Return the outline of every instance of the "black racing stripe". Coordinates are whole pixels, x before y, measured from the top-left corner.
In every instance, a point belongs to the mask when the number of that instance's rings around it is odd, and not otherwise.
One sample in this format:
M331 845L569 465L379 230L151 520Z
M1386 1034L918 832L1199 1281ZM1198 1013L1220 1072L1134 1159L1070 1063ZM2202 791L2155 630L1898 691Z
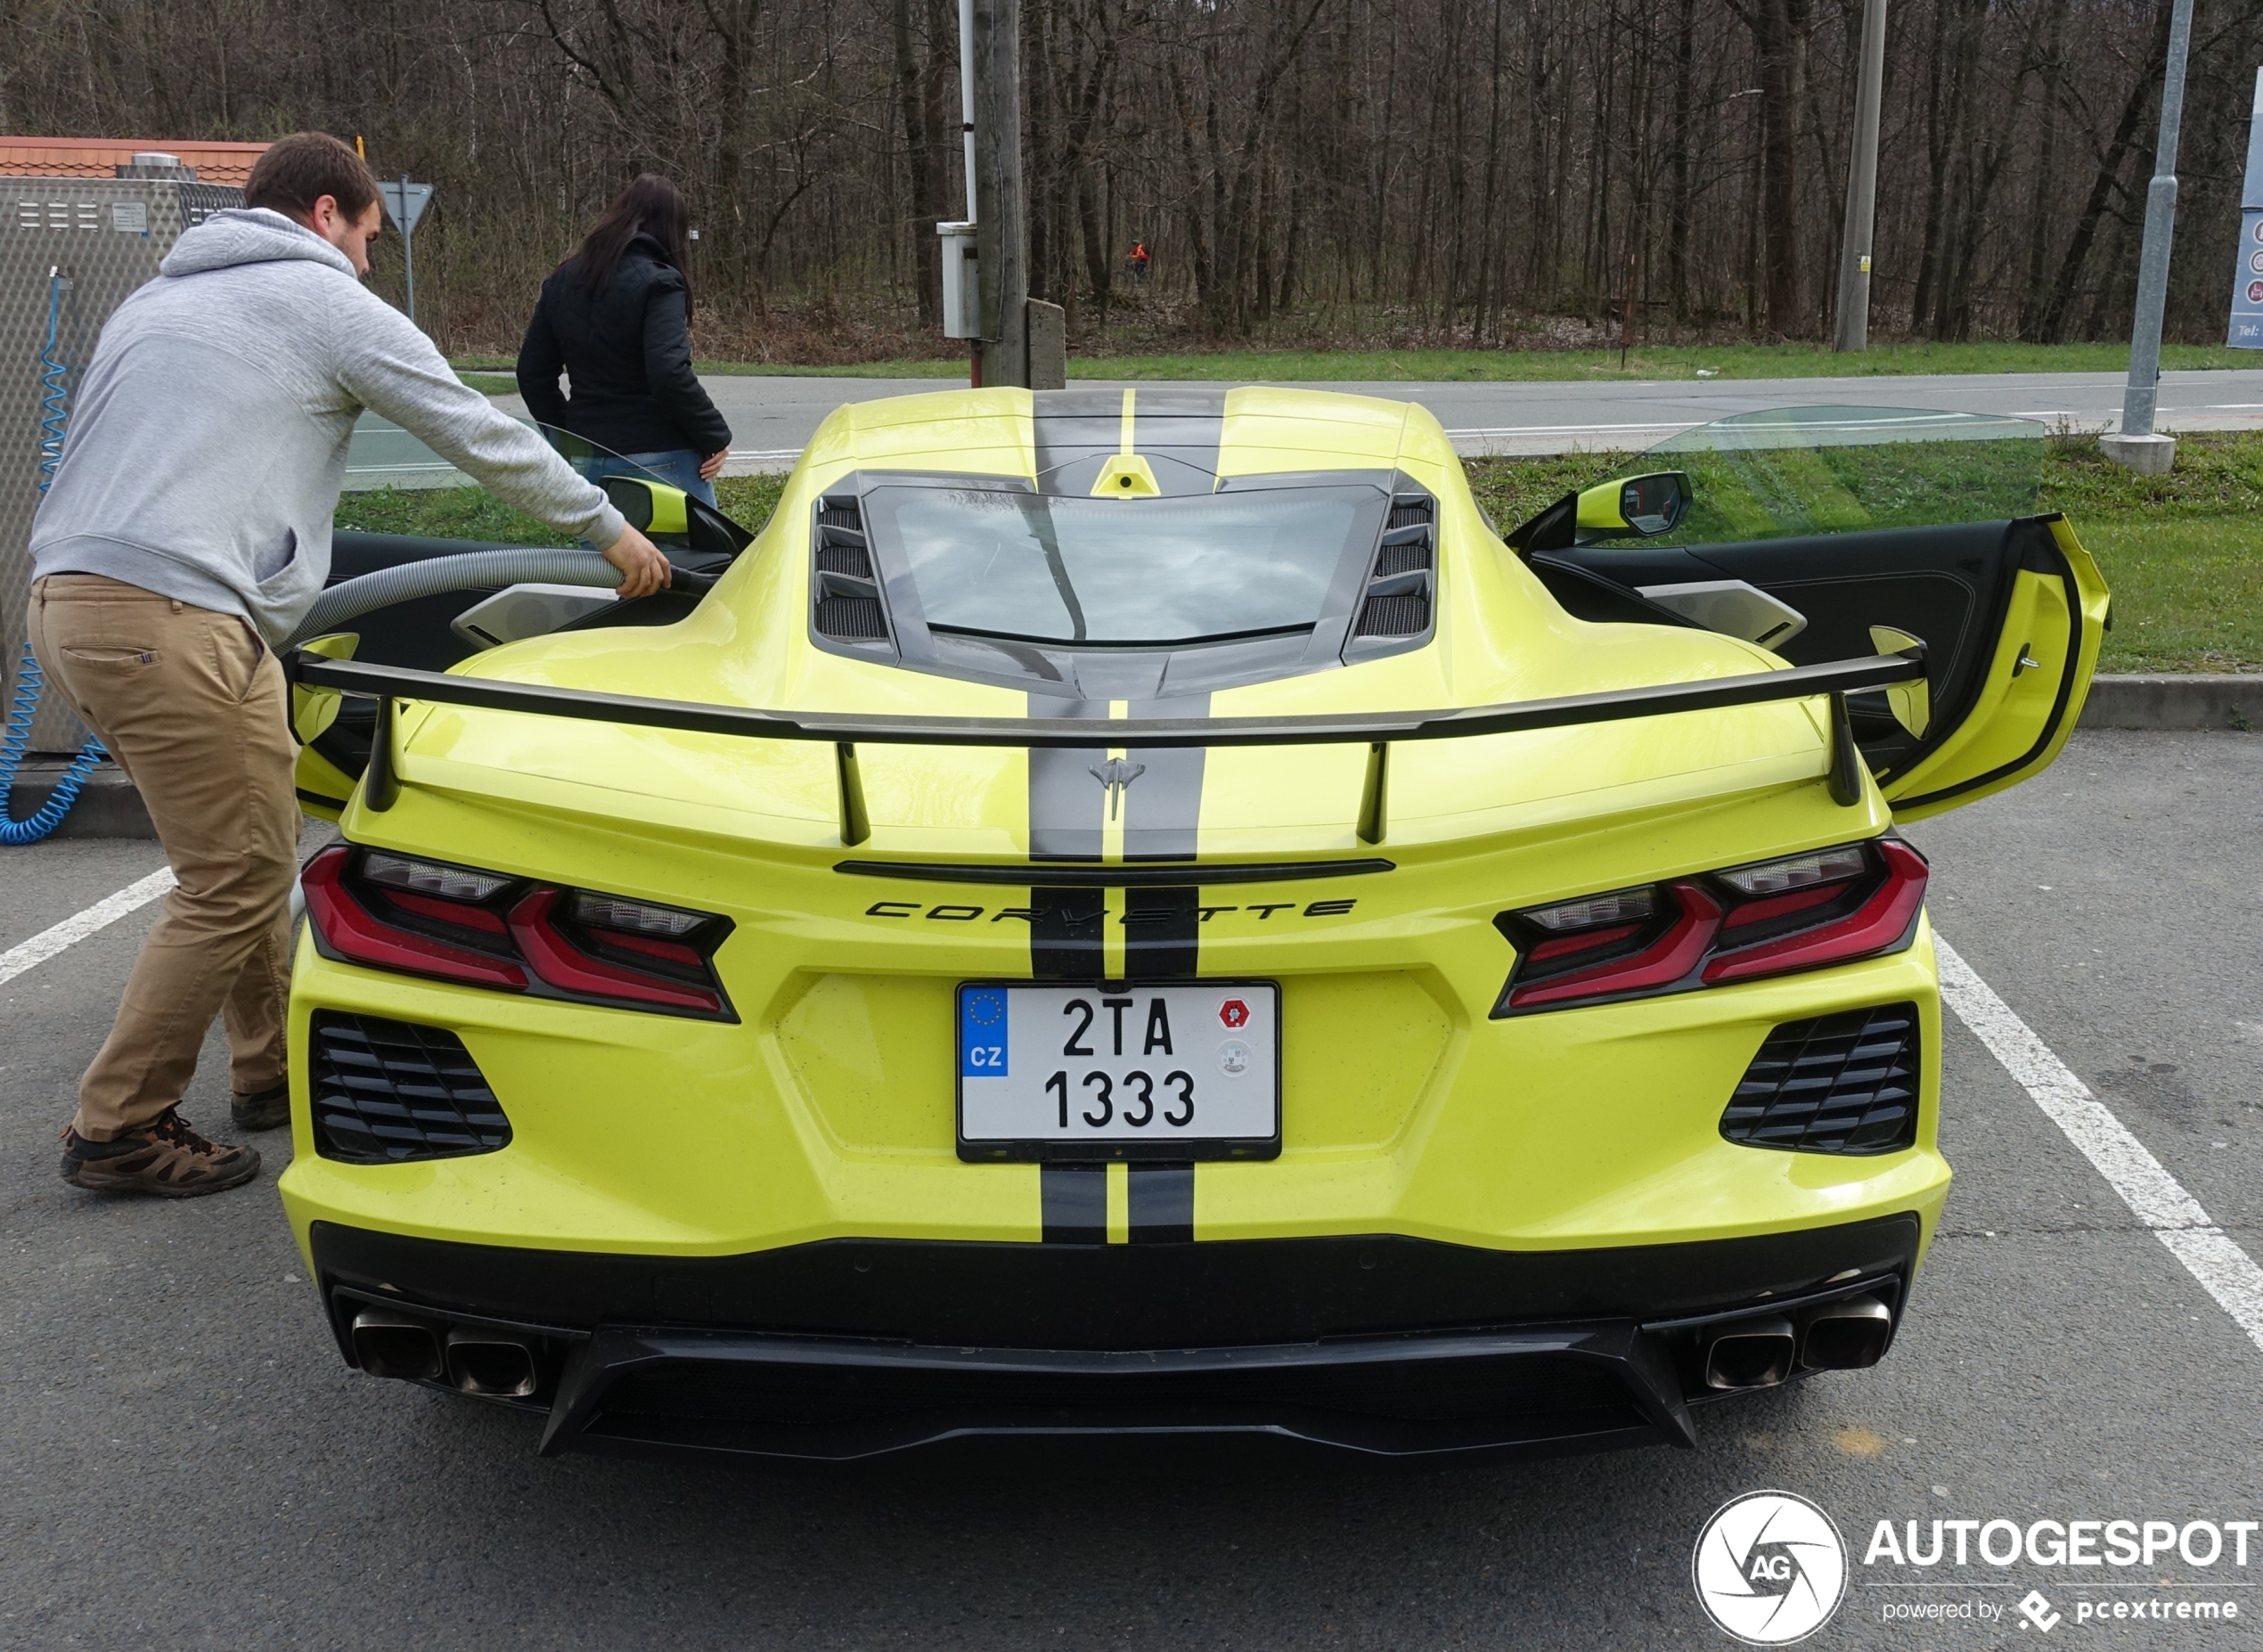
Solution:
M1127 1167L1129 1238L1132 1243L1191 1243L1194 1238L1195 1165L1189 1164L1132 1164Z
M1098 981L1104 971L1105 892L1099 887L1033 887L1030 899L1032 974L1034 978ZM1050 1243L1101 1244L1107 1241L1107 1191L1105 1166L1044 1163L1040 1168L1043 1241Z
M1140 388L1134 402L1134 449L1148 458L1164 495L1214 492L1222 439L1225 388Z
M1199 970L1200 890L1195 886L1133 886L1124 891L1125 974L1130 980L1192 979ZM1128 1166L1128 1238L1132 1243L1189 1243L1193 1240L1194 1164L1140 1164ZM1185 854L1193 854L1193 825L1199 810L1201 770L1197 761L1190 775L1175 776L1185 795L1175 797L1164 787L1144 800L1156 815L1167 806L1184 815ZM1146 753L1151 770L1127 792L1127 804L1155 774L1153 759L1181 753ZM1127 821L1127 859L1132 829Z
M1204 495L1214 490L1222 433L1223 389L1140 389L1134 400L1134 450L1148 458L1161 493L1168 496ZM1033 423L1039 492L1050 495L1089 496L1103 465L1120 450L1123 391L1070 390L1035 392Z
M1133 887L1125 889L1125 908L1120 921L1125 938L1125 975L1129 980L1193 979L1198 973L1198 955L1200 896L1197 887Z
M1045 1243L1101 1244L1107 1243L1107 1171L1104 1165L1045 1164L1041 1168L1042 1239ZM1188 1221L1191 1223L1191 1198Z
M1107 763L1106 748L1097 745L1087 748L1031 748L1028 753L1028 809L1029 850L1033 860L1100 860L1107 790L1093 772ZM1108 705L1105 700L1064 700L1033 695L1029 697L1031 716L1107 719Z
M1041 886L1031 888L1028 910L1033 914L1029 924L1033 978L1097 984L1105 975L1106 892L1100 887Z
M1107 457L1118 451L1121 433L1122 391L1066 390L1036 392L1033 397L1033 425L1038 489L1046 495L1089 494Z
M1197 852L1197 834L1207 753L1204 748L1128 749L1128 761L1145 770L1123 790L1124 860L1192 859ZM1128 702L1128 714L1132 718L1207 717L1211 710L1211 696L1205 694Z

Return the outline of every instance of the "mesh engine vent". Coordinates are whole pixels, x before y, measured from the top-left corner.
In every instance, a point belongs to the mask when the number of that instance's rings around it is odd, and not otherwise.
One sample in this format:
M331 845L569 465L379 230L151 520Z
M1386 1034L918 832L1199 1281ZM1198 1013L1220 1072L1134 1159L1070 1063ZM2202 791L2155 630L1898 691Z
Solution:
M1778 1025L1753 1059L1722 1116L1720 1129L1726 1140L1751 1147L1849 1155L1875 1155L1914 1146L1921 1071L1917 1011L1911 1002Z
M491 1152L510 1143L511 1124L462 1041L448 1030L379 1018L322 1011L312 1018L309 1054L314 1134L321 1157L352 1163L387 1163Z
M1429 568L1432 564L1431 548L1426 543L1384 546L1378 556L1373 577L1383 578Z
M829 595L821 598L817 609L816 627L825 636L841 639L884 639L888 636L881 605L876 598Z
M822 496L818 503L813 558L813 630L822 638L846 642L888 642L889 634L874 561L865 538L860 502L853 495Z
M1371 597L1365 601L1355 634L1360 636L1402 636L1420 634L1428 624L1428 599L1421 593Z
M842 543L821 544L817 550L815 566L820 572L838 574L860 579L870 579L874 577L869 553L863 547Z
M1386 525L1386 531L1428 523L1432 520L1432 504L1428 499L1401 499L1394 500Z

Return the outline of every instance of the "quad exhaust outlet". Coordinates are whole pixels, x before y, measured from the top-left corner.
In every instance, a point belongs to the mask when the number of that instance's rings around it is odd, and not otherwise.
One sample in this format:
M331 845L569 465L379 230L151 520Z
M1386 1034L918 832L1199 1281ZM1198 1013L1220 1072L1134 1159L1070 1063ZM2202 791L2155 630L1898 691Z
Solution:
M1891 1335L1892 1315L1883 1301L1874 1296L1867 1295L1817 1307L1804 1317L1799 1363L1806 1370L1861 1370L1877 1364Z
M440 1343L433 1327L421 1321L380 1310L365 1309L357 1313L351 1327L351 1339L355 1357L362 1369L370 1375L414 1381L437 1381L445 1370Z
M1781 1316L1765 1316L1733 1322L1716 1332L1705 1349L1704 1373L1707 1386L1720 1391L1769 1386L1781 1384L1793 1370L1797 1338L1792 1321Z
M525 1398L535 1394L542 1377L534 1345L506 1332L466 1326L445 1328L426 1320L376 1308L364 1308L355 1314L349 1330L355 1359L364 1372L377 1377L429 1383L444 1383L467 1394L488 1397Z
M1725 1391L1776 1386L1798 1371L1866 1369L1879 1362L1894 1329L1892 1313L1880 1297L1867 1293L1805 1309L1794 1319L1782 1315L1762 1315L1735 1321L1715 1329L1703 1346L1704 1382L1710 1389Z

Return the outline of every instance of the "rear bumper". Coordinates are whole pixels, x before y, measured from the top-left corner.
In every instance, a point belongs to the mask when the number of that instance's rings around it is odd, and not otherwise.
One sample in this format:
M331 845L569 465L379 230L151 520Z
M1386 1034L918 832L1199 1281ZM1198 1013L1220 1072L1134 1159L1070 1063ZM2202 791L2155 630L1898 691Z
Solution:
M836 1239L737 1256L690 1258L530 1250L443 1242L316 1223L309 1237L327 1311L349 1363L353 1318L365 1308L519 1338L530 1349L539 1382L519 1405L549 1413L543 1450L855 1458L970 1434L1267 1433L1368 1452L1403 1455L1483 1449L1543 1453L1695 1440L1688 1406L1707 1398L1701 1349L1709 1327L1866 1291L1886 1301L1898 1321L1918 1256L1921 1223L1915 1213L1802 1231L1685 1244L1562 1252L1500 1252L1388 1235L1112 1246Z

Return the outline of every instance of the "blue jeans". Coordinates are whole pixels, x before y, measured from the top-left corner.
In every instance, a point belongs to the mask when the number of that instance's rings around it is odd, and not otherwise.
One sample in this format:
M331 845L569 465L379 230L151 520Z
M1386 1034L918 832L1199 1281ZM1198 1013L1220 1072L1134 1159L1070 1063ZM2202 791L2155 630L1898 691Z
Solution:
M703 456L686 449L576 460L576 468L587 478L595 482L607 476L643 474L677 488L714 508L717 503L712 484L700 478L699 472Z

